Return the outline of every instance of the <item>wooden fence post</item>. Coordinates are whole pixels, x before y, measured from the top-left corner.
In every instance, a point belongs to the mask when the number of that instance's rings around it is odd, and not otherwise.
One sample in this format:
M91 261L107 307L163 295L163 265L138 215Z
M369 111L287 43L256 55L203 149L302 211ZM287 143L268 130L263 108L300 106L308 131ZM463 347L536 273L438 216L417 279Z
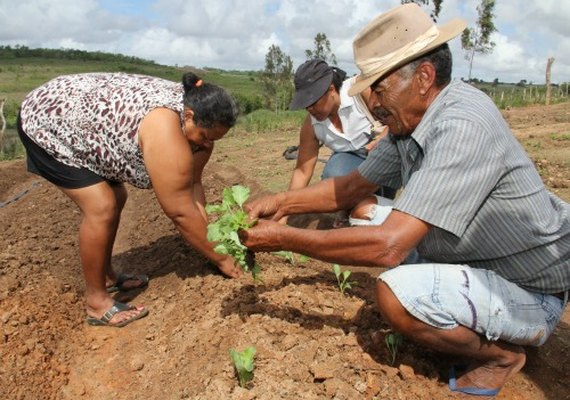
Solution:
M0 99L0 154L3 154L4 146L4 135L6 127L6 120L4 116L3 110L6 99Z
M548 105L550 104L552 91L551 86L551 67L553 63L556 60L552 57L551 57L547 59L546 78L546 87L545 104Z

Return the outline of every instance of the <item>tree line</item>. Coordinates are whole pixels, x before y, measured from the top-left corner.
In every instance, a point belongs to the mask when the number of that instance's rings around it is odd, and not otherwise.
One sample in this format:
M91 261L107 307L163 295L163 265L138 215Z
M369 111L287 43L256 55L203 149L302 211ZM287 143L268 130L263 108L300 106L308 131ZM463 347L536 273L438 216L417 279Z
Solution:
M109 61L133 63L147 65L159 65L152 61L136 57L98 51L93 51L95 52L73 49L58 49L36 48L31 48L21 45L17 45L13 47L9 46L0 46L0 59L35 58L66 60L99 61Z
M274 110L281 110L286 109L293 95L293 66L291 58L276 45L271 45L265 58L265 66L262 76L262 81L265 91L265 107ZM478 18L474 27L467 27L462 34L461 41L462 48L466 52L465 57L469 64L469 73L468 82L472 81L471 77L473 60L476 54L487 54L493 51L495 43L491 41L491 34L497 31L494 22L494 16L495 0L482 0L477 7ZM337 64L336 55L332 52L330 42L325 33L319 32L314 39L314 49L305 50L306 59L322 59L333 65ZM431 18L436 22L442 7L443 0L401 0L401 4L410 3L426 6L432 4L433 8L430 13Z

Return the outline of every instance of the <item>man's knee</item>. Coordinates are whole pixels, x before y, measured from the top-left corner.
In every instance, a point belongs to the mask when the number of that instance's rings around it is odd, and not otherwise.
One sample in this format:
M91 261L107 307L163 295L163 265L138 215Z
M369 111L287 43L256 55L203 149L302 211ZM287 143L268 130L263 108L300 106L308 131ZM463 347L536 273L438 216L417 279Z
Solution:
M404 331L407 325L406 321L409 317L407 312L393 292L385 282L378 280L376 284L376 291L377 303L381 314L388 323L397 331Z

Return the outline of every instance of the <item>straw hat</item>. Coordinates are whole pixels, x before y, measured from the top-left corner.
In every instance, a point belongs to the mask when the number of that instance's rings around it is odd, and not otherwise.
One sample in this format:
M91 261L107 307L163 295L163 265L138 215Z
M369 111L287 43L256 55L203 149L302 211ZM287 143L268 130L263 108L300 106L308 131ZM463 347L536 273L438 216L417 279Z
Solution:
M367 88L378 79L388 73L430 51L457 36L466 28L466 21L459 19L454 19L445 24L438 27L428 15L416 3L409 3L390 10L378 16L358 33L353 42L353 49L355 62L361 71L360 78L349 90L349 95L353 96Z

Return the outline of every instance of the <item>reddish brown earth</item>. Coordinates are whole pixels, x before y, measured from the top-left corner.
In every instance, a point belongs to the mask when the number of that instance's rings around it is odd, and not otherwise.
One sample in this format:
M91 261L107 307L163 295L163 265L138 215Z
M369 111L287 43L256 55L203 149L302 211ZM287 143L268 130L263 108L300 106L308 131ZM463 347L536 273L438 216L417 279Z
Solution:
M112 259L117 270L144 272L152 277L147 289L117 296L120 300L144 304L151 310L148 317L121 329L88 326L84 323L83 282L78 258L77 239L78 211L69 200L48 183L26 173L23 160L0 163L0 203L8 202L0 210L0 399L448 399L457 398L447 390L448 367L454 360L406 341L398 348L394 365L384 340L390 329L377 313L374 301L374 277L381 271L368 268L350 267L358 286L342 296L329 264L313 260L293 265L274 255L258 254L264 282L255 284L249 275L236 280L225 279L182 241L169 220L162 213L151 191L131 189ZM236 132L220 142L206 175L207 199L218 202L223 188L236 183L249 185L255 193L284 189L293 164L281 157L282 150L296 142L296 129L267 134ZM568 202L569 198L570 108L570 104L505 111L505 116L539 168L547 186ZM500 392L498 399L570 399L570 314L567 310L555 333L542 348L528 349L528 363ZM255 377L246 389L239 387L228 352L231 347L241 350L248 346L256 346ZM331 215L298 217L297 224L323 229L330 227Z

